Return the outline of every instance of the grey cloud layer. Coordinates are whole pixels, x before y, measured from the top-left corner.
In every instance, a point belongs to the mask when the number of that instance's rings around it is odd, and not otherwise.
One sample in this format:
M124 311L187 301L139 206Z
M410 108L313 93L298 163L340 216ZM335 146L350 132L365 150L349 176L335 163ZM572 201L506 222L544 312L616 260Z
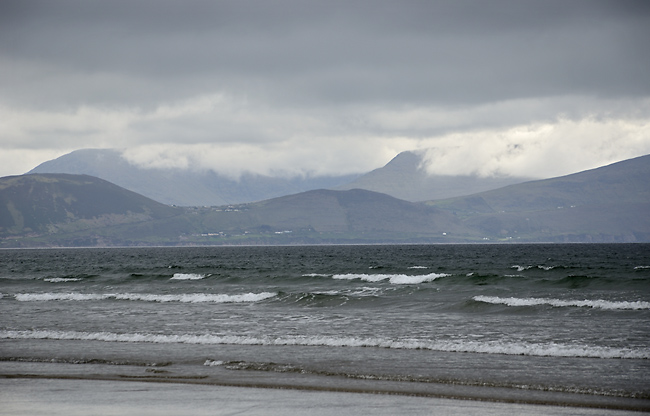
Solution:
M36 1L4 2L0 8L2 45L0 49L5 68L5 98L28 106L36 101L72 105L92 103L145 105L162 100L174 100L207 91L227 92L289 105L388 102L443 104L472 104L549 95L592 95L612 97L647 95L650 91L650 55L646 52L650 35L650 7L641 1L591 1L427 2L405 1L324 2L284 1L196 2L158 1Z
M397 1L329 1L7 0L0 1L0 138L0 173L24 173L40 161L83 147L127 147L132 160L148 166L195 166L225 170L237 174L244 170L331 173L360 172L379 167L402 150L434 148L428 155L446 155L444 161L432 161L434 173L501 172L537 176L569 172L650 152L650 2L625 0ZM580 166L574 164L573 152L583 152Z

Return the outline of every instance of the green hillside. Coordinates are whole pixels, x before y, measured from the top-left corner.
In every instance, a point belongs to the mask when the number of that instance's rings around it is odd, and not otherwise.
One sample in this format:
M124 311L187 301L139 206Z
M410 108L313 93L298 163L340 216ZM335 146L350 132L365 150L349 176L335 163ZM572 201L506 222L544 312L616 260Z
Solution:
M591 170L552 179L522 183L465 197L431 202L427 204L447 211L462 219L464 224L486 238L496 239L513 238L530 241L650 241L650 155L647 155Z
M203 228L213 234L242 234L257 235L266 240L268 236L273 235L278 238L315 242L326 240L343 242L362 241L368 242L379 241L396 241L405 242L410 239L444 241L444 233L453 234L467 233L464 228L454 216L444 211L421 204L404 201L379 193L356 189L347 191L315 190L252 204L239 205L222 211L205 212L201 214Z
M136 223L171 217L181 213L179 209L161 204L100 179L84 175L50 174L26 175L0 178L0 236L4 238L32 236L48 236L55 237L62 234L123 224Z

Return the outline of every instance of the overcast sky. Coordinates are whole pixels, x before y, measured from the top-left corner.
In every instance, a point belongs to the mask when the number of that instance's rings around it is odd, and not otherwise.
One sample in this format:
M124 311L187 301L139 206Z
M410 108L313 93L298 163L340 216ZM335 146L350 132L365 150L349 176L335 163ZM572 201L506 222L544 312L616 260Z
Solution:
M43 162L80 148L120 148L133 164L215 170L235 175L245 170L273 174L337 174L365 172L382 166L401 151L426 149L430 172L456 174L558 176L650 153L650 2L645 0L425 1L313 1L43 0L4 0L0 2L0 176L22 174Z

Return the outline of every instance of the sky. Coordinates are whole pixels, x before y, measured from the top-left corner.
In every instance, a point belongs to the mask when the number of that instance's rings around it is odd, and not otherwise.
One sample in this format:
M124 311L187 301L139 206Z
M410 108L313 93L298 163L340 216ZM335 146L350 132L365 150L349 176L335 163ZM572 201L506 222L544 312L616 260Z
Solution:
M244 171L273 175L334 175L365 172L383 166L401 151L419 151L425 156L423 167L433 174L509 175L542 178L563 175L650 153L650 2L643 0L397 1L321 1L69 0L3 0L0 4L0 176L23 174L41 163L81 148L118 148L133 165L215 171L236 177Z

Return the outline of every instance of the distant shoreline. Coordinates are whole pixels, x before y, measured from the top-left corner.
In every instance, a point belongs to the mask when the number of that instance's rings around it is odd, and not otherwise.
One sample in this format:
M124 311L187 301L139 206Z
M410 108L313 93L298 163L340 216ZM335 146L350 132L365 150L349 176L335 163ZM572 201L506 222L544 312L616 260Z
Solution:
M28 250L51 249L122 249L155 248L199 248L222 247L321 247L344 246L473 246L477 245L488 246L500 246L511 245L515 246L532 245L598 245L602 246L609 245L650 245L650 242L460 242L438 243L415 243L324 243L302 244L207 244L201 245L197 244L177 245L119 245L97 246L36 246L14 247L0 247L0 250Z

